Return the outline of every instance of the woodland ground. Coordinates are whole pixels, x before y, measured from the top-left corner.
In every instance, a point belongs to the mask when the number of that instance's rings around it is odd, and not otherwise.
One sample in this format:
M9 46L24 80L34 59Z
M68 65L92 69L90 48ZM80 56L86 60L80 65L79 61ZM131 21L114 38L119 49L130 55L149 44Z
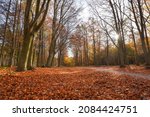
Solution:
M23 72L15 72L15 69L5 68L0 68L0 99L3 100L38 100L36 99L45 100L52 100L50 99L56 100L60 99L61 100L68 99L68 100L72 99L79 100L79 99L86 100L110 100L114 99L115 100L119 99L119 100L123 99L128 100L143 100L150 99L150 70L145 70L144 67L139 67L133 66L121 69L115 66L116 67L85 67L63 68L36 68L35 70Z

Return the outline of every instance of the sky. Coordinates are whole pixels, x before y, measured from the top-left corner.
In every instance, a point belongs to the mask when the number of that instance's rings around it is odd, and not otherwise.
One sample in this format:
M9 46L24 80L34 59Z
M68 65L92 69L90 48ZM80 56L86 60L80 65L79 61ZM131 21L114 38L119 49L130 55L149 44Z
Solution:
M87 21L90 16L89 8L87 2L86 4L86 0L76 0L78 7L81 7L82 9L82 10L79 15L80 15L79 18L80 18L84 21Z

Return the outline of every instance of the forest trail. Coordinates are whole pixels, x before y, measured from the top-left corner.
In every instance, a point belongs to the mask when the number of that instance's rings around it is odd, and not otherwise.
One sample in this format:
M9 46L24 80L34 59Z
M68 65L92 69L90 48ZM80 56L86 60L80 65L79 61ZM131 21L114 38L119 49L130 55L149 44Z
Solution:
M106 67L96 67L98 68L95 67L93 68L89 68L96 71L97 71L109 73L113 73L119 75L125 75L137 78L145 78L150 80L150 75L141 73L134 73L133 71L133 73L125 71L119 71L115 69L111 68L106 68L108 67L104 68Z
M150 77L148 76L150 71L146 70L142 67L132 66L121 69L116 66L110 66L106 67L102 66L100 67L73 67L51 68L37 68L33 70L21 72L16 72L14 68L0 68L0 100L17 100L15 99L22 100L68 100L72 99L77 100L113 100L111 99L118 100L133 100L150 99Z

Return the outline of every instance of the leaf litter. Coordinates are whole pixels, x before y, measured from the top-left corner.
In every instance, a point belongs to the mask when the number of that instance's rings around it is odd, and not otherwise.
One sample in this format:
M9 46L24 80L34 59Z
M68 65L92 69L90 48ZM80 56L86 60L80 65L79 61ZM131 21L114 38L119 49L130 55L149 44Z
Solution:
M150 98L150 80L141 78L136 78L126 75L119 75L111 73L96 71L90 69L84 68L76 67L74 68L37 68L33 70L29 71L21 72L15 72L15 69L8 68L6 69L0 69L0 99L3 100L149 100Z

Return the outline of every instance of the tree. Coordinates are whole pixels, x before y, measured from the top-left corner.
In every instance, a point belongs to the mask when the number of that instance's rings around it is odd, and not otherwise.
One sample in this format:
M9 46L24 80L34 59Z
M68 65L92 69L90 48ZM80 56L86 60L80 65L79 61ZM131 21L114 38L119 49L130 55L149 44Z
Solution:
M13 0L10 0L8 5L8 9L6 11L6 15L5 24L4 31L4 35L2 39L2 44L0 52L0 62L1 66L3 66L3 62L4 60L3 59L4 47L6 36L8 23L10 12L12 1Z
M109 0L101 2L102 1L95 1L93 0L93 2L88 4L90 5L90 6L93 11L94 15L99 18L99 20L104 22L105 24L109 26L109 28L113 28L110 30L113 30L114 35L116 35L115 40L117 40L118 46L116 46L118 49L120 65L120 67L125 67L126 61L126 47L125 43L124 26L126 18L124 17L125 15L124 16L125 8L126 8L125 5L124 1L118 0ZM103 14L103 13L99 11L103 9L101 8L107 9L107 10L110 15ZM109 35L112 41L112 35L109 34ZM108 7L110 8L108 11ZM116 45L114 42L113 43Z
M133 15L135 22L136 25L140 36L142 47L144 54L146 65L147 68L149 68L150 64L150 50L148 38L147 33L146 23L145 18L143 13L143 9L142 0L137 0L137 2L133 1L134 0L129 0L129 2L131 5L131 7ZM138 11L138 15L137 13Z
M52 36L49 49L49 53L46 66L48 67L52 67L53 65L53 61L57 51L56 52L56 48L58 40L58 39L62 37L60 34L63 34L60 32L64 31L64 27L66 31L68 23L69 22L74 18L75 18L80 10L81 9L76 9L74 6L74 0L54 0L53 9L53 15L52 32Z
M23 71L29 69L33 68L32 67L32 65L29 65L28 64L29 60L30 61L32 60L28 58L32 58L28 56L30 55L30 56L34 55L30 53L32 53L33 39L33 38L36 34L39 29L40 29L44 22L49 9L50 0L37 0L36 2L32 0L27 0L26 3L25 13L24 20L24 36L22 49L21 56L20 56L17 70L19 71ZM32 5L36 6L35 7L35 9L34 9ZM27 69L27 64L28 66L28 68ZM31 61L30 63L32 63Z

